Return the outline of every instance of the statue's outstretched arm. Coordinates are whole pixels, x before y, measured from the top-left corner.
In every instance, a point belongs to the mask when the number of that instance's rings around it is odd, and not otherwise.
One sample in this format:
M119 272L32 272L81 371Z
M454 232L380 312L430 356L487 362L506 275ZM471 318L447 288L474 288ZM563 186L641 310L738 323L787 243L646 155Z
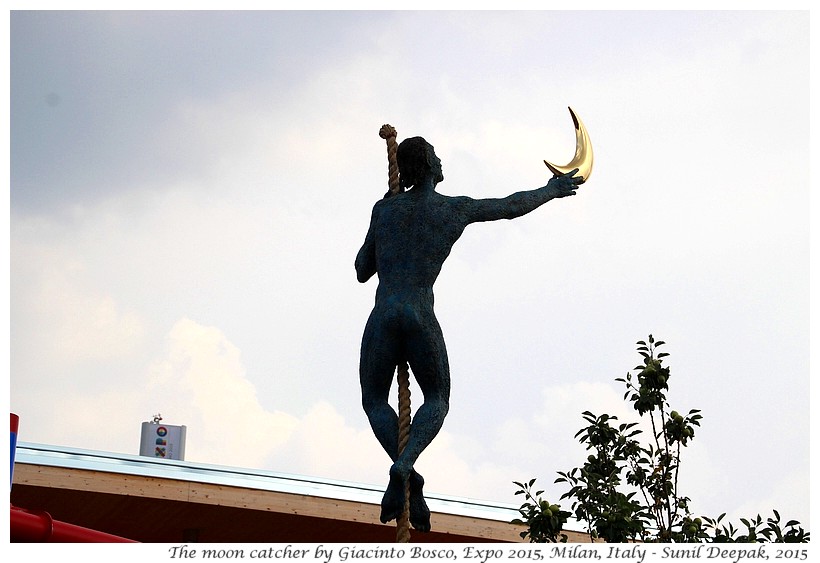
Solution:
M529 213L552 199L575 195L575 191L584 178L579 177L573 177L576 171L552 178L546 186L537 189L517 192L503 198L473 199L466 198L461 206L467 223L499 220L500 219L513 219Z

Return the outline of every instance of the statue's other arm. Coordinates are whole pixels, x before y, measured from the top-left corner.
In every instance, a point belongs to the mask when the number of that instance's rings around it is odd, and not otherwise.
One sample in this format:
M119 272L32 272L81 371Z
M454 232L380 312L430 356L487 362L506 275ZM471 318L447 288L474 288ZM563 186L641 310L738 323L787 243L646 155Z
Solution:
M574 172L565 175L552 178L546 186L532 190L517 192L504 198L470 199L462 200L462 212L467 223L490 221L502 219L513 219L529 213L552 199L575 195L575 191L582 179L573 177Z
M376 207L374 206L368 231L366 235L365 240L355 259L355 267L358 281L363 283L369 280L377 271L375 251L375 236L374 234L377 211Z

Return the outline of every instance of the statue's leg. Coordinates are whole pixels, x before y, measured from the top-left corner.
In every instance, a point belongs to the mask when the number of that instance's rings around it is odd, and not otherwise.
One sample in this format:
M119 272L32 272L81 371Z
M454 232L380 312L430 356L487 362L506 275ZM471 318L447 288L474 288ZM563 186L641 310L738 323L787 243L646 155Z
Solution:
M398 460L398 416L388 401L396 366L402 357L401 337L395 332L395 325L389 326L379 311L374 311L367 323L362 342L360 365L360 380L362 392L362 404L376 438L394 463ZM411 467L409 474L410 496L410 520L416 530L429 531L430 526L429 510L423 496L424 478ZM383 498L381 520L387 522L400 516L404 509L405 496L404 492L408 475L404 472L391 471L391 481ZM447 389L449 395L449 383Z
M424 396L424 402L416 411L413 417L407 445L394 465L402 473L408 476L420 454L432 441L441 429L449 409L450 383L449 365L446 349L441 330L435 318L431 315L421 330L413 331L407 335L407 358L414 376Z
M430 517L430 511L426 503L423 493L424 480L421 475L412 469L409 479L410 489L410 511L409 518L411 523L416 530L427 532L431 530Z
M375 436L383 448L393 461L397 459L398 443L398 416L388 401L398 354L398 344L380 324L375 310L367 323L362 341L360 364L360 382L362 394L362 405Z
M413 471L413 467L420 454L432 441L440 430L449 409L450 381L449 364L445 345L440 327L434 316L430 314L419 330L412 330L405 334L407 358L415 378L424 396L424 401L414 414L407 445L391 468L391 481L388 490L392 497L403 495L405 484L409 478L410 488L410 519L415 529L426 531L430 530L430 513L423 496L423 478Z

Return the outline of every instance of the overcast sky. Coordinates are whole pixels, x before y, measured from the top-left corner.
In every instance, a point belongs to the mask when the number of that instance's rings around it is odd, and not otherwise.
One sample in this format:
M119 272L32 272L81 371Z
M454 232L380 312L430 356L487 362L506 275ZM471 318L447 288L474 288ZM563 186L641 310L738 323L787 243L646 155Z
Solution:
M703 425L684 454L680 486L696 514L750 516L773 509L809 525L809 16L806 12L17 12L11 13L10 410L20 415L22 441L137 454L140 424L159 412L168 423L188 426L186 460L385 485L390 461L378 446L359 403L358 346L378 282L357 283L352 263L367 230L372 205L386 190L388 161L379 126L390 122L402 138L421 135L433 144L445 167L441 194L491 198L544 185L551 176L542 161L569 162L575 145L568 105L585 122L595 149L595 169L576 197L553 201L520 220L471 225L457 243L436 285L436 310L447 340L453 382L451 408L443 432L417 462L431 492L509 503L519 502L512 481L537 477L553 503L567 489L553 483L557 472L581 465L586 455L574 439L585 410L636 419L616 381L639 362L634 342L651 334L666 341L673 409L702 409Z

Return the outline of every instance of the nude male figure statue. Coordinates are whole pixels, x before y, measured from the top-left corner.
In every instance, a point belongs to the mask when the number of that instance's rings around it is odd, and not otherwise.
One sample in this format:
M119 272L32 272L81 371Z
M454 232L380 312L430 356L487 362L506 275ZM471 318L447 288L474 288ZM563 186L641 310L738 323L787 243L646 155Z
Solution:
M389 483L381 504L381 522L387 522L400 516L404 508L406 483L410 484L410 522L416 530L430 531L430 514L422 493L424 480L413 468L418 457L438 433L449 410L450 374L443 334L434 313L433 286L445 260L468 224L516 218L532 211L552 199L574 195L583 178L574 176L576 171L552 178L545 187L515 193L504 198L476 199L464 196L452 197L437 193L434 187L443 180L441 163L432 146L419 136L404 140L399 146L397 156L401 185L406 191L380 200L374 206L367 235L355 261L358 281L364 283L377 273L379 281L374 306L366 325L361 345L360 374L363 407L376 437L393 462L389 474ZM398 416L388 402L394 371L401 360L408 363L425 399L413 417L407 445L400 456L398 450Z

